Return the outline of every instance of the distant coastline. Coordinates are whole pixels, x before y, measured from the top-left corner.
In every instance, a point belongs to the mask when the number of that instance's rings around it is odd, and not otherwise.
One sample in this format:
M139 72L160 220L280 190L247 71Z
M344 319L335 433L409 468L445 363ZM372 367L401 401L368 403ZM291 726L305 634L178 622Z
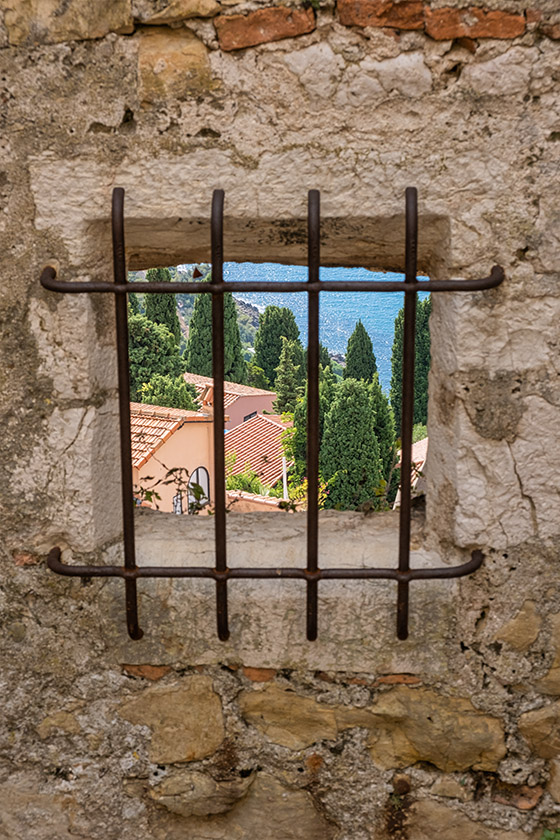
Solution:
M385 392L389 390L391 375L391 357L395 318L403 303L403 293L332 292L321 294L320 307L320 339L332 354L344 356L348 339L357 321L361 319L372 340L382 386ZM269 263L225 263L224 268L224 279L242 281L257 280L306 280L307 268L300 266L287 266ZM245 293L241 292L234 295L237 301L248 304L260 311L272 304L289 307L294 313L304 346L307 341L307 303L305 293L277 293L271 292ZM322 279L403 280L403 274L372 272L365 269L325 268L320 271ZM425 297L427 293L420 293L420 297Z

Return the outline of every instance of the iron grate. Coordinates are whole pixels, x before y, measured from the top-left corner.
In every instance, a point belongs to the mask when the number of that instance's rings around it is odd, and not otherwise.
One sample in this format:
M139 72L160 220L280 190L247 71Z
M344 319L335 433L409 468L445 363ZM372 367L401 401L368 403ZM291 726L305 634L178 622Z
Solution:
M307 282L277 281L223 282L223 223L224 191L215 189L212 200L211 225L212 278L210 283L185 282L179 287L182 293L208 293L212 295L214 404L215 568L197 566L177 567L141 566L136 565L130 421L127 296L129 292L158 293L178 293L176 282L127 282L124 235L124 189L114 188L112 199L112 219L114 282L66 281L58 279L55 268L48 266L43 269L40 280L43 288L60 293L107 293L115 295L119 400L124 558L124 566L70 565L61 561L61 548L55 547L48 553L47 566L58 575L86 577L119 577L125 580L126 617L129 636L136 640L144 636L138 622L137 583L138 578L210 578L216 582L217 631L221 641L229 638L228 609L228 581L235 579L296 579L305 581L307 595L306 608L307 640L317 640L318 582L336 579L386 579L397 581L397 635L400 640L408 637L409 585L411 581L462 577L480 568L484 558L481 549L472 551L470 560L458 566L416 569L410 569L410 535L416 293L421 290L438 293L448 291L477 291L497 287L504 279L503 268L494 265L488 277L477 280L417 280L417 242L418 220L416 188L408 187L405 193L406 212L405 281L321 281L319 277L320 257L320 194L316 189L308 192L308 278ZM318 552L319 416L319 295L321 291L404 292L404 322L401 444L401 496L398 561L397 568L320 569ZM307 527L307 559L305 568L229 568L227 564L224 439L224 293L237 291L306 292L308 297L308 372L307 465L308 487Z

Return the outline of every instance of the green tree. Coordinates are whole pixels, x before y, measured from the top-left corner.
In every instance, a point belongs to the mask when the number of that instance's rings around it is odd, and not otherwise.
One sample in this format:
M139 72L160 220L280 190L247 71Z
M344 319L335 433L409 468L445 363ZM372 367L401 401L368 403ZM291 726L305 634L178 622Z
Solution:
M252 361L247 364L247 373L246 382L249 386L265 390L269 388L269 383L262 369L256 365Z
M327 347L321 343L319 343L319 364L323 367L328 367L332 368L332 361L330 357L329 352ZM308 354L308 348L306 347L304 351L304 359L305 369L307 372Z
M212 294L198 294L189 326L189 336L185 355L186 367L188 371L205 376L212 376ZM243 356L237 320L237 311L231 293L225 293L224 298L224 375L226 380L239 383L245 382L247 373L247 366Z
M374 429L375 435L378 441L382 468L382 476L385 480L389 479L394 463L396 451L395 446L395 432L393 416L388 399L383 392L379 380L378 374L375 374L370 388L373 407L375 416Z
M325 508L354 509L367 500L374 499L382 478L382 470L378 442L374 432L375 416L369 387L365 382L353 379L346 379L337 388L331 407L326 415L320 457L320 472L328 487Z
M288 412L293 413L295 409L297 400L301 393L300 378L300 370L303 359L301 353L301 360L299 364L301 345L282 336L282 349L279 364L276 370L276 387L277 399L274 404L275 410L281 413Z
M352 378L365 381L371 384L374 375L377 371L376 359L373 350L373 346L370 338L360 319L355 328L348 341L346 356L346 363L343 375L344 379Z
M175 378L183 372L184 366L174 337L164 325L155 323L142 314L130 315L129 323L130 392L132 401L140 402L142 398L141 388L157 374Z
M428 377L430 366L430 338L429 319L431 311L431 295L421 301L417 300L416 315L415 368L414 423L426 424L427 420L428 398ZM392 372L390 390L390 400L395 422L396 434L400 438L401 430L402 404L402 368L404 329L404 306L399 312L395 321L395 331L392 351L391 366Z
M164 325L173 335L178 346L181 340L181 330L177 310L175 295L159 293L151 294L146 294L145 309L145 315L151 320L156 323ZM146 271L146 281L151 282L170 282L172 279L171 274L168 268L153 268Z
M182 375L175 377L168 375L155 374L140 390L143 403L159 406L176 408L196 411L198 407L196 403L197 392L194 386L186 383Z
M128 302L130 309L128 314L140 314L140 306L138 297L136 293L130 293L128 296Z
M297 341L301 345L299 341L299 332L293 312L288 308L281 308L277 306L268 306L259 318L259 327L255 336L255 353L252 361L263 370L272 388L274 388L282 347L282 337L292 341Z
M307 472L307 387L303 397L298 401L295 408L293 426L286 438L286 453L294 463L293 471L297 481L301 481ZM337 386L337 382L330 366L321 367L319 381L319 446L320 448L323 436L325 415L329 410L332 403Z

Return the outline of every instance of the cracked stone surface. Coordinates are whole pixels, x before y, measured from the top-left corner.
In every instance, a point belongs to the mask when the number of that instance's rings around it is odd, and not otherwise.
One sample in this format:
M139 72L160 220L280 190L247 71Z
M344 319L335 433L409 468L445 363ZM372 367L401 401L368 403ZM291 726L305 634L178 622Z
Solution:
M386 840L408 824L410 837L531 838L557 825L558 781L560 471L559 424L560 211L558 206L560 25L556 0L529 5L490 0L475 15L453 0L406 4L373 3L349 26L329 1L305 13L314 31L229 52L220 50L215 17L248 18L268 6L263 0L123 0L95 3L5 0L0 11L0 190L2 411L2 574L0 598L3 696L0 767L0 834L12 840L173 840L264 836L263 815L280 827L270 837ZM231 638L224 644L215 637L214 586L205 581L142 581L138 588L144 639L132 643L125 634L123 581L62 579L45 570L44 553L59 544L68 562L121 563L114 304L104 296L58 296L41 290L37 277L49 261L65 280L112 278L109 210L112 188L124 186L127 253L131 269L209 259L210 191L225 188L225 258L306 263L306 190L321 189L323 262L402 270L405 187L419 187L419 267L433 279L483 277L495 263L504 266L507 280L495 291L434 296L432 322L427 521L414 536L413 562L421 566L460 563L474 547L484 549L485 562L472 578L411 584L411 637L399 643L394 634L395 585L387 582L321 584L319 641L309 644L304 635L305 595L299 582L256 582L230 587ZM228 523L229 562L299 565L306 549L304 516L240 517ZM394 516L321 518L321 563L395 565ZM138 515L137 536L139 562L213 563L213 522ZM516 808L526 787L546 791L529 811ZM500 24L497 38L471 37L482 23ZM372 25L408 14L413 29ZM497 782L514 792L505 804L492 798ZM439 40L459 21L469 36Z

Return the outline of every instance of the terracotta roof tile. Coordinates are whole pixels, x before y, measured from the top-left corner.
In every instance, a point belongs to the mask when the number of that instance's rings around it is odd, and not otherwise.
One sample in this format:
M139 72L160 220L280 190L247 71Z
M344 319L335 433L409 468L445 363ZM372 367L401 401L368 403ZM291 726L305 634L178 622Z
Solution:
M226 456L235 453L236 457L235 463L232 469L232 474L238 474L243 472L248 468L254 471L265 485L273 486L282 476L282 462L283 450L281 441L283 432L288 426L282 422L280 417L258 414L225 434L225 450Z
M155 452L170 436L187 422L212 422L212 416L200 412L142 404L131 402L130 406L131 414L131 438L133 467L139 468L144 465Z
M241 396L266 396L271 395L276 397L276 393L271 391L252 387L247 385L224 381L224 403L226 407L230 405L234 402ZM199 375L187 372L183 375L186 382L194 385L200 395L208 386L213 387L213 378Z

